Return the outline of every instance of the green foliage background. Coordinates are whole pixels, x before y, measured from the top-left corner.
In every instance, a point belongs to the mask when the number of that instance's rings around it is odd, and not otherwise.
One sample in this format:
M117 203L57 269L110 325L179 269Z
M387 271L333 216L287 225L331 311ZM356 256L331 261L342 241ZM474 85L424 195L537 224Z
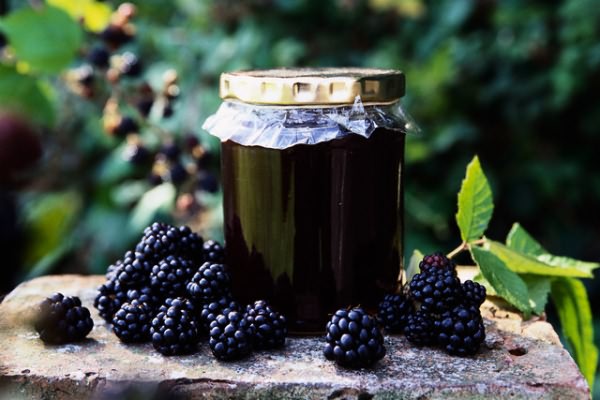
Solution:
M170 66L179 71L183 95L169 128L177 132L196 131L208 148L218 152L218 143L200 130L201 122L220 105L217 87L219 74L226 70L283 66L366 66L403 69L407 77L406 108L423 129L423 135L408 138L405 169L407 251L417 248L426 253L438 249L451 250L461 241L453 220L457 193L466 163L477 152L491 183L495 200L494 217L487 232L492 237L502 237L517 220L551 252L594 261L600 260L600 161L597 154L600 147L600 6L594 0L531 1L457 0L206 0L138 1L137 41L129 46L143 57L149 81ZM172 193L158 193L160 208L146 213L138 207L132 214L133 200L143 195L145 189L136 181L125 179L127 167L119 161L120 147L102 135L97 107L72 99L55 77L44 75L40 84L55 110L55 123L45 132L46 167L55 173L19 193L25 220L42 212L44 207L60 207L60 197L68 197L70 206L57 230L49 233L42 222L30 229L28 240L36 243L36 251L55 258L24 261L30 274L74 268L69 264L53 262L72 252L92 272L99 272L120 253L142 223L173 206ZM588 289L595 317L600 314L600 286L595 279ZM67 248L52 244L56 235L69 239ZM21 1L8 1L10 10L24 7ZM600 334L600 322L596 319L596 335ZM28 107L36 121L41 119Z

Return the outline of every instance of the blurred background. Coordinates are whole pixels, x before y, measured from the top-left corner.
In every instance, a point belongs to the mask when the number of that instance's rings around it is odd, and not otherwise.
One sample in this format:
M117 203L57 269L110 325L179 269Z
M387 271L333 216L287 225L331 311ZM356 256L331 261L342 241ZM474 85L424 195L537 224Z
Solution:
M157 219L186 224L216 239L222 239L219 173L219 143L200 128L204 120L219 107L218 80L222 71L283 66L362 66L403 69L407 78L406 109L421 126L422 135L408 137L405 172L407 257L416 247L425 253L436 250L449 251L460 243L454 220L456 197L467 162L477 153L493 187L496 208L488 236L503 241L513 222L518 221L551 252L591 261L600 261L600 24L600 8L594 0L533 1L455 0L426 1L422 0L147 0L123 5L117 1L71 0L22 1L0 0L0 288L4 294L22 280L49 273L103 273L139 236L144 226ZM586 282L596 321L596 343L600 342L600 282L596 279Z

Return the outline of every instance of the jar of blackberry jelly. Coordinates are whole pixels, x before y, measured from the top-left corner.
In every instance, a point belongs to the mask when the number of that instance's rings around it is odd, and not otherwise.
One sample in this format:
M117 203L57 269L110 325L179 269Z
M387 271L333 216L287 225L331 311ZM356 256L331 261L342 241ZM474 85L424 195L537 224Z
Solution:
M329 314L341 307L360 305L373 310L384 294L396 289L403 258L403 186L402 179L405 135L412 125L400 106L405 87L404 75L400 71L350 68L327 69L281 69L224 73L220 79L221 108L204 123L204 128L221 140L224 223L227 261L232 276L234 296L242 303L264 298L287 316L290 332L307 334L323 332Z

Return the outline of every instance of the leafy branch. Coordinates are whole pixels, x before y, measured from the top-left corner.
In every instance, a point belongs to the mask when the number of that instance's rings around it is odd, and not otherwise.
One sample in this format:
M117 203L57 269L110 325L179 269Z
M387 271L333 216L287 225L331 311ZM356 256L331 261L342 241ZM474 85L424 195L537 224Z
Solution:
M579 367L592 387L598 358L598 350L593 342L594 337L591 310L586 290L579 278L592 278L594 269L600 267L598 263L587 262L551 254L518 223L514 223L504 243L492 240L484 236L494 209L492 191L476 155L468 166L458 196L458 210L456 214L456 221L460 231L462 243L447 255L452 257L467 250L479 268L480 273L474 278L486 287L490 293L502 298L523 313L526 318L543 312L549 295L557 309L564 337Z

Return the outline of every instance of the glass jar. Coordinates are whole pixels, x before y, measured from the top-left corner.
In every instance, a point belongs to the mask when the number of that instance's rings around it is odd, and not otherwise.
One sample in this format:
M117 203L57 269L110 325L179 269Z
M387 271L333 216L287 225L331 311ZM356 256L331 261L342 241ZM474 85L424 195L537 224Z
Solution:
M290 331L297 333L321 333L329 315L338 308L353 305L374 309L383 295L396 289L403 258L403 189L402 178L405 135L411 124L398 103L404 92L404 74L394 70L358 69L280 69L226 73L221 76L221 96L224 101L217 113L206 121L204 128L222 140L221 154L226 255L232 277L234 297L244 303L263 298L287 316Z

